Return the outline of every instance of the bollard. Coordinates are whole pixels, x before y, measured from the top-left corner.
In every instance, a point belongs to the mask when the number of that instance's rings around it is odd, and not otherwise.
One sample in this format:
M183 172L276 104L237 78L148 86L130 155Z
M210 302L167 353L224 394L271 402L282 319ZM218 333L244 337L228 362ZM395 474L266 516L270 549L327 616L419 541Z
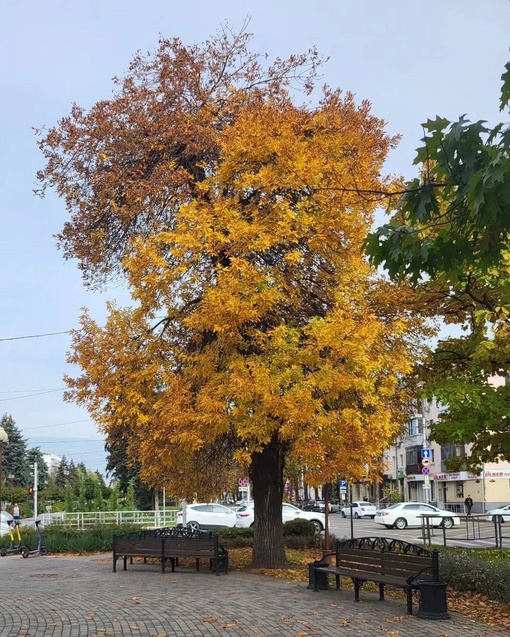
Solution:
M417 617L425 619L440 620L451 619L447 609L446 582L418 581L417 584L420 594L420 598L419 609L417 613Z
M309 583L306 589L315 590L329 590L328 574L324 572L316 572L315 569L316 566L328 566L328 564L319 560L308 564L309 574Z

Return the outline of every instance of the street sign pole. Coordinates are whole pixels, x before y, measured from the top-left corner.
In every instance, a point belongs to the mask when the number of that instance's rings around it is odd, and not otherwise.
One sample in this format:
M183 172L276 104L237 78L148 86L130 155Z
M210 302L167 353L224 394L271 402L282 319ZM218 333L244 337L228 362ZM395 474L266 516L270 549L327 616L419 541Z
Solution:
M421 471L424 477L424 481L422 487L423 489L424 501L429 504L430 496L430 491L431 487L430 482L430 462L431 454L430 449L425 447L421 451L421 463L422 467Z

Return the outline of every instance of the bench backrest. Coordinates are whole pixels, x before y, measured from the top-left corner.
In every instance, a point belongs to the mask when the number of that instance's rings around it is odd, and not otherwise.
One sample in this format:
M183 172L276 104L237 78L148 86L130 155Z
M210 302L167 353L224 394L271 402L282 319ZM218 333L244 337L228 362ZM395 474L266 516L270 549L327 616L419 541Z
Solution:
M170 556L188 555L201 556L214 556L218 550L218 538L215 536L199 537L164 537L164 554Z
M437 556L433 555L421 555L385 552L366 548L346 547L338 546L336 553L337 565L347 567L354 575L358 572L378 573L393 577L407 580L409 578L430 581L437 581L438 575L435 563Z
M161 538L130 538L118 537L114 539L114 552L119 553L124 552L129 553L148 554L146 555L160 554L162 551L162 542Z
M144 555L156 554L171 557L188 556L201 557L216 556L219 549L218 540L217 536L207 534L183 535L165 535L147 534L143 532L122 535L114 537L114 552L118 554L123 552Z

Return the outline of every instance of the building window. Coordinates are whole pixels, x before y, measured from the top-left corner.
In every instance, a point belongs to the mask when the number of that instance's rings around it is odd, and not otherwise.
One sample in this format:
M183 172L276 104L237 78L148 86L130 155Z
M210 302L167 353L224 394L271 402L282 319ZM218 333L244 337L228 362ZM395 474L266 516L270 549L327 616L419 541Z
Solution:
M464 496L464 483L462 482L456 482L456 497L459 498L463 498Z
M434 449L431 449L431 464L434 464L435 460L435 453Z
M408 424L407 432L409 436L420 435L418 434L423 434L423 417L417 417L411 419Z

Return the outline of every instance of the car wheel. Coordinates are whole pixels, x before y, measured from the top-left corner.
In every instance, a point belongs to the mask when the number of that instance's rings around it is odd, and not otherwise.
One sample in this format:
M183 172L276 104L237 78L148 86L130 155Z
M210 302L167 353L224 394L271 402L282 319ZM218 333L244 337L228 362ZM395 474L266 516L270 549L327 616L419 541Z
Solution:
M496 515L492 517L493 522L497 522L504 523L504 517L500 515Z
M375 515L371 515L373 516L370 516L373 521L375 519Z
M321 532L323 531L323 527L321 522L317 520L312 520L313 525L314 523L316 534L322 533Z
M342 511L341 514L343 518L346 518L346 515L344 511Z
M250 525L250 528L254 528L254 523L253 521Z
M6 556L7 554L7 552L5 548L2 548L0 551L0 556Z
M199 523L194 521L191 521L187 523L187 528L188 530L193 532L198 531L200 531L200 525Z
M359 519L360 517L361 516L357 513L359 512L355 512L354 517L355 519Z
M397 518L397 519L394 524L395 527L400 530L404 530L407 526L407 522L405 518Z
M446 517L445 519L444 517L442 524L445 527L443 528L449 529L453 527L454 523L452 518L450 517Z

